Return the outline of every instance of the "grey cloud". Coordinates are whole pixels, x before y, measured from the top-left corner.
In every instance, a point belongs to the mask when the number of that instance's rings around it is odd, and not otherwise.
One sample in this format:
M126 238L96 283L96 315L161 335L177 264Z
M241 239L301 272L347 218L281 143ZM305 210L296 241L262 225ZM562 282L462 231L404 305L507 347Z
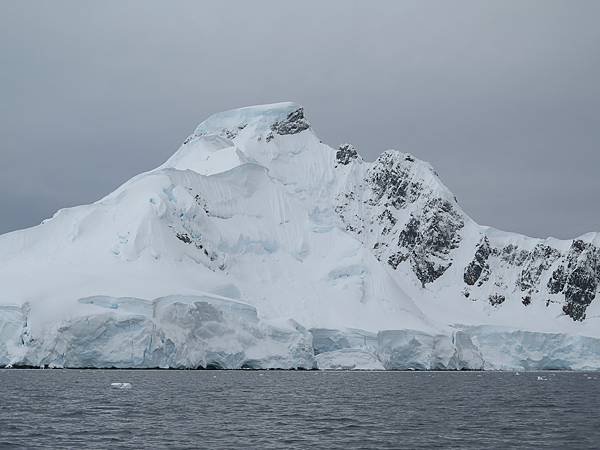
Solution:
M464 207L478 222L537 236L569 237L600 228L600 178L597 174L600 163L600 26L600 3L593 1L513 1L488 2L472 1L409 1L199 2L107 1L1 2L0 13L0 233L36 224L59 208L94 201L130 177L163 163L201 119L216 111L253 104L289 100L302 103L319 136L330 145L352 141L369 160L388 148L400 148L432 163Z

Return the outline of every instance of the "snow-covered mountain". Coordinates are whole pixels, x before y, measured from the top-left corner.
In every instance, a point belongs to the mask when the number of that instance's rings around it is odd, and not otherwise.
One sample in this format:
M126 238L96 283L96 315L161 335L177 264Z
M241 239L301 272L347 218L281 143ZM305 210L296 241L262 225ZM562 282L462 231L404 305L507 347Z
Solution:
M77 367L376 368L459 369L600 368L600 308L596 299L600 282L600 236L593 232L573 240L535 239L478 225L466 215L431 166L409 154L389 149L373 162L365 162L350 143L335 149L323 144L314 133L299 104L283 103L238 109L216 114L201 123L173 156L160 167L137 176L94 204L61 210L38 226L0 236L0 365Z

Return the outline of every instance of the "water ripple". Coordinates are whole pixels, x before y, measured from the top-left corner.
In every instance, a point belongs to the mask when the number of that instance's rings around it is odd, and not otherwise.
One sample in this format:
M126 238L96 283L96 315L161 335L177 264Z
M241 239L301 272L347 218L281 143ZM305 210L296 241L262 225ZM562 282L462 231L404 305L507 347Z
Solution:
M354 373L349 372L153 371L0 370L0 448L7 448L227 448L363 448L596 448L600 438L600 424L597 413L600 402L600 381L588 380L589 375L580 373L522 373L518 378L510 373L442 373L396 372ZM112 382L130 382L131 389L111 389ZM537 381L541 375L548 381Z

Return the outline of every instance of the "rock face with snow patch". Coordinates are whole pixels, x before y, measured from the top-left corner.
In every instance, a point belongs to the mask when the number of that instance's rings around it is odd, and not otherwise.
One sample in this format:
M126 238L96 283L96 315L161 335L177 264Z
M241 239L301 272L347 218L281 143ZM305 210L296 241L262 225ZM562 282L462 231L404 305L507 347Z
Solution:
M452 263L452 251L460 245L461 237L460 232L464 225L464 220L455 200L441 183L435 179L436 175L430 167L415 160L412 155L387 150L365 172L363 181L353 188L350 193L345 192L339 197L337 210L348 231L364 234L362 238L372 249L377 258L395 269L401 264L408 264L423 287L441 277ZM366 214L348 214L357 210L363 210Z
M467 285L473 287L465 290L470 295L483 291L492 305L499 304L507 298L521 297L521 301L524 306L530 305L532 301L545 302L546 306L553 302L560 304L564 314L577 321L583 321L586 317L586 310L596 296L600 279L600 248L597 244L579 239L572 241L566 249L564 241L555 246L550 242L527 242L526 249L514 244L491 246L488 237L484 236L476 248L474 258L466 267L464 273L464 280ZM503 297L500 303L496 300Z
M463 210L431 166L408 153L388 149L375 162L365 162L350 143L334 149L322 143L314 133L301 106L290 102L237 109L215 114L200 124L171 158L158 168L136 176L97 203L61 210L37 227L0 236L0 365L42 365L64 367L194 367L251 368L416 369L600 368L596 347L599 336L600 236L594 232L573 240L535 239L478 225Z
M338 163L343 165L347 165L354 159L358 158L358 154L356 148L351 144L345 144L339 145L339 147L336 153L336 159Z

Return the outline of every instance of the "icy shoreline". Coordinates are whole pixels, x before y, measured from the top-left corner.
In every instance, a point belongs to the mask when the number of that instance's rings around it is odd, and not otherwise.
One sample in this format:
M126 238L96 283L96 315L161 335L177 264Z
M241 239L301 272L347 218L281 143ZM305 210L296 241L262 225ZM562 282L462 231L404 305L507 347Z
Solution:
M600 339L566 334L537 332L490 326L456 326L434 333L409 329L380 331L375 333L359 329L306 328L294 320L269 321L260 318L255 307L239 302L212 296L169 296L152 300L100 296L81 299L76 303L83 309L69 318L59 321L41 322L29 305L0 309L0 367L99 368L249 369L328 370L494 370L517 371L546 370L600 370Z

